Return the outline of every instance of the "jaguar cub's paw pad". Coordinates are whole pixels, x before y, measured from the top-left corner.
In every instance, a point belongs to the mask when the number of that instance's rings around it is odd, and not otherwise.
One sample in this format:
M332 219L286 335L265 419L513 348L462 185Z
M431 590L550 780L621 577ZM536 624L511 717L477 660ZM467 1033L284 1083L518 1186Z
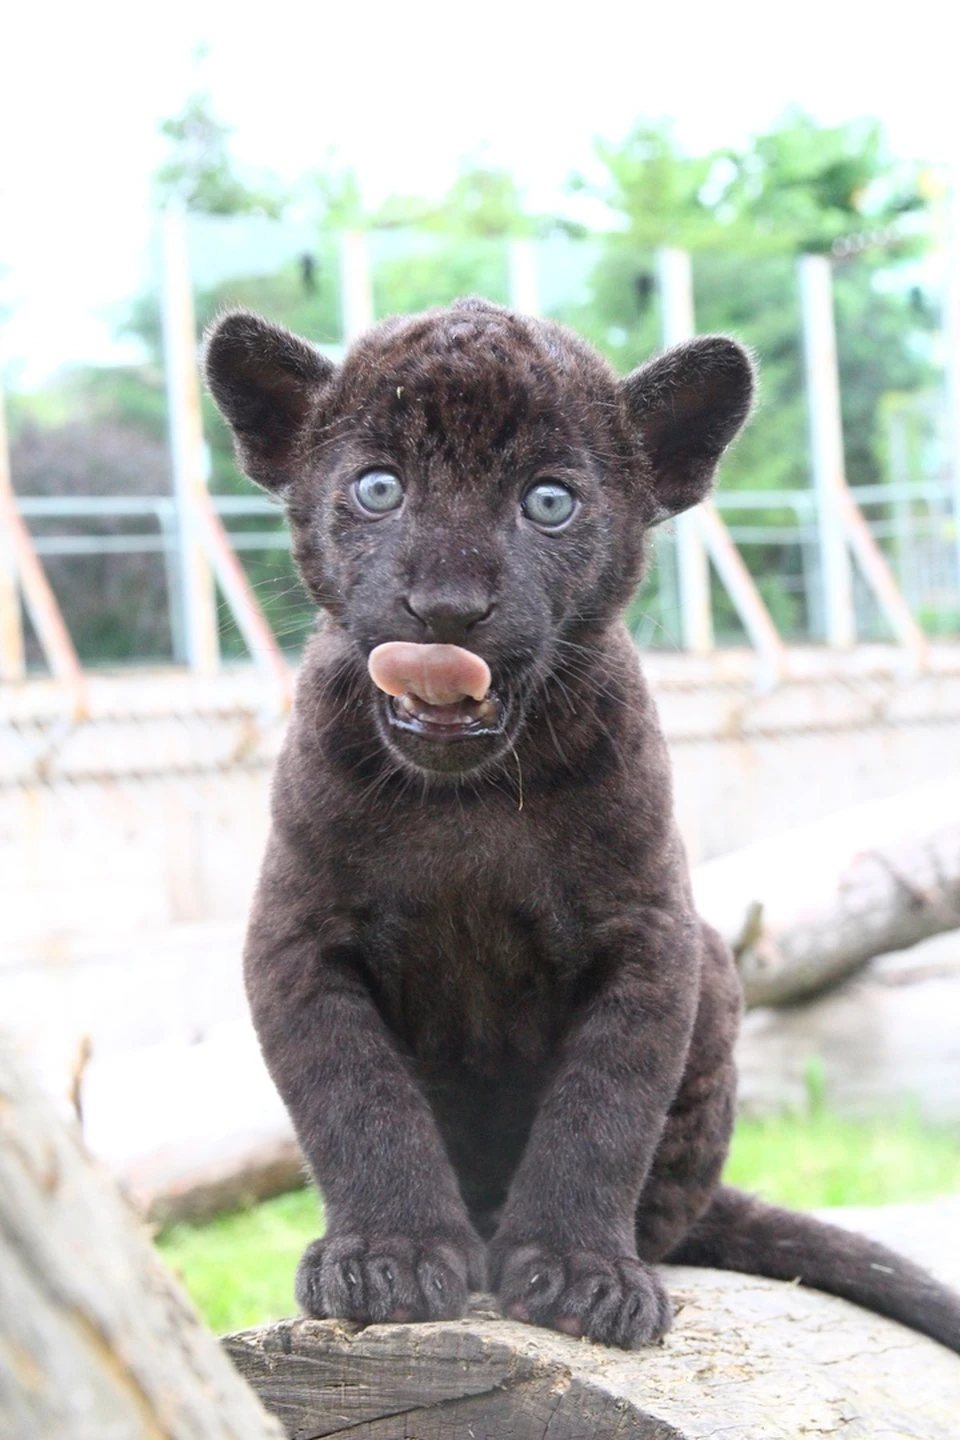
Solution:
M590 1251L576 1250L553 1252L533 1244L516 1246L502 1251L497 1266L499 1300L506 1317L553 1328L566 1334L631 1349L658 1340L670 1326L673 1307L657 1273L630 1256L607 1257Z
M306 1250L298 1267L295 1285L296 1300L305 1313L318 1318L335 1317L363 1323L406 1322L458 1318L465 1312L469 1283L476 1269L464 1247L445 1237L414 1240L404 1236L371 1237L344 1235L313 1242Z

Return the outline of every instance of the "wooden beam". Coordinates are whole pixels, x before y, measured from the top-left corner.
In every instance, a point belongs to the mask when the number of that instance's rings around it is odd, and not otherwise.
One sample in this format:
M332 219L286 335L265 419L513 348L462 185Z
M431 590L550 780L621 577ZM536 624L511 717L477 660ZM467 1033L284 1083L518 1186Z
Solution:
M270 628L210 496L206 480L206 452L202 426L201 392L192 288L189 271L185 217L177 207L170 207L163 217L164 333L172 459L180 527L179 546L183 621L188 664L200 674L212 674L220 667L215 582L219 585L256 666L272 681L280 710L288 709L293 695L290 668Z
M75 717L82 718L88 713L86 684L82 668L56 598L34 547L30 533L18 509L10 471L2 391L0 391L0 604L0 677L10 680L23 679L25 672L24 654L17 590L21 592L33 627L52 673L69 691Z
M250 583L208 494L195 498L195 512L201 540L217 581L228 603L255 665L269 680L274 689L278 708L282 713L289 709L293 696L293 680L290 667L265 617Z
M875 539L849 488L844 483L837 496L839 516L848 545L898 640L909 651L918 668L925 668L929 662L929 646L921 628L915 619L901 591L887 558Z
M760 657L763 667L765 684L776 684L785 674L788 666L787 651L771 616L743 559L714 503L708 500L700 505L695 512L705 548L732 600L750 641Z

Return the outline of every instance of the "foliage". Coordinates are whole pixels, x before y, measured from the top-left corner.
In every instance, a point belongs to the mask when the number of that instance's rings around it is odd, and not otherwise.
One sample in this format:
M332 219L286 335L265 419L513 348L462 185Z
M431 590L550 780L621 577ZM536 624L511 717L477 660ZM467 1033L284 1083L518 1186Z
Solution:
M682 155L668 128L639 125L621 145L597 147L608 177L596 190L616 226L607 239L588 300L567 318L593 339L623 371L643 361L658 345L653 252L660 245L678 246L693 251L697 328L732 333L756 350L761 366L761 396L757 415L723 468L728 488L803 488L808 482L803 370L795 265L799 254L837 249L846 256L835 264L835 297L849 478L855 483L877 483L881 477L878 414L884 394L891 389L913 391L930 384L927 335L932 326L908 284L896 281L897 264L915 257L927 243L922 177L917 167L894 167L886 155L879 126L870 121L823 128L804 115L792 114L739 153L724 150L698 160Z
M251 213L279 217L284 207L284 200L275 184L253 187L239 176L229 150L230 127L217 119L212 108L212 98L208 92L200 91L189 96L181 113L162 121L160 131L171 143L169 156L156 173L156 188L161 202L176 198L187 210L216 215Z
M570 182L575 191L589 191L607 207L619 233L628 236L634 251L650 251L661 245L677 246L694 252L731 251L754 258L764 254L830 253L838 241L854 234L891 244L898 255L917 253L916 227L899 224L905 217L923 212L926 204L923 174L916 165L895 165L887 153L881 127L877 121L859 120L823 127L801 111L788 111L768 133L757 136L741 150L721 149L699 158L684 155L669 125L640 121L620 144L598 141L595 150L606 177L591 185L579 176Z
M876 234L924 206L920 173L916 166L894 166L888 156L879 122L861 119L831 127L823 127L801 112L793 110L767 134L759 136L742 155L727 155L733 167L717 202L720 215L740 232L737 247L792 253L831 253L845 237L864 232ZM912 229L894 228L889 239L899 255L915 252Z
M765 1120L739 1119L724 1179L775 1202L805 1209L842 1204L878 1204L923 1200L960 1190L960 1139L956 1134L926 1128L911 1116L872 1122L842 1119L815 1103L807 1115L786 1115ZM315 1192L304 1190L198 1226L175 1226L159 1236L158 1245L165 1260L180 1276L208 1324L222 1332L281 1318L293 1310L293 1273L302 1250L320 1231Z
M807 423L795 264L801 252L832 253L848 474L852 483L875 484L885 476L886 396L918 397L935 379L930 336L937 308L927 303L909 266L928 243L923 176L915 166L892 164L877 123L862 120L827 128L796 112L744 146L695 157L684 153L669 126L640 122L620 143L598 142L599 179L571 183L607 207L608 228L585 244L575 226L559 215L532 214L514 175L479 159L464 162L444 197L393 195L374 208L365 205L357 175L331 155L288 196L270 179L256 183L242 173L231 152L230 129L215 116L208 93L198 92L162 127L171 151L158 176L158 194L177 197L192 212L214 217L287 215L294 201L316 237L271 274L231 277L196 294L199 327L226 306L254 308L323 345L337 346L341 333L338 236L345 228L366 230L373 263L376 313L411 312L473 292L504 303L509 295L508 240L532 238L555 273L548 285L550 312L594 341L621 372L635 367L659 347L655 249L667 244L693 252L698 329L732 333L755 349L762 383L756 415L723 464L722 488L770 491L769 508L726 515L730 524L766 525L768 532L745 556L785 636L807 639L817 621L805 611L804 566L810 559L798 542L796 515L782 492L809 487ZM159 307L155 295L144 295L131 311L125 332L139 338L148 360L140 369L75 374L33 408L57 421L81 408L161 439L165 427ZM647 643L677 642L676 608L669 538L659 546L665 569L638 596L634 618ZM203 401L214 491L248 491L233 462L230 436L209 400ZM276 550L244 558L265 595L296 586ZM717 636L735 641L742 634L725 591L714 585ZM291 604L289 592L273 621L299 637L309 621L307 601Z
M949 1130L927 1128L910 1112L897 1119L861 1121L840 1117L817 1105L806 1115L789 1114L767 1119L742 1120L738 1123L724 1179L729 1183L758 1193L768 1200L800 1209L837 1205L876 1205L925 1200L960 1190L960 1138Z
M743 149L690 158L681 151L669 127L640 124L618 145L603 143L596 147L604 178L590 188L607 207L612 222L586 298L558 314L598 344L622 372L644 361L660 344L655 277L657 246L676 246L692 251L697 329L733 334L754 349L760 365L760 393L754 418L722 465L723 490L805 490L810 483L800 310L795 266L800 253L832 253L847 475L852 484L878 484L884 479L884 399L891 390L917 395L934 381L930 336L934 318L906 267L929 243L923 173L917 167L893 165L876 122L858 121L827 128L794 111ZM754 547L745 557L784 635L807 639L816 621L806 610L802 552L793 511L771 496L770 509L750 511L750 524L772 527L783 537ZM651 616L677 640L655 585L648 585L637 601L637 615ZM714 586L717 635L736 639L740 629L727 594ZM733 512L726 515L733 526L748 519Z
M220 1334L287 1316L293 1311L293 1275L305 1245L323 1231L323 1222L316 1192L304 1190L285 1195L242 1211L220 1216L205 1224L171 1226L158 1237L157 1245L165 1261L180 1277L208 1325Z

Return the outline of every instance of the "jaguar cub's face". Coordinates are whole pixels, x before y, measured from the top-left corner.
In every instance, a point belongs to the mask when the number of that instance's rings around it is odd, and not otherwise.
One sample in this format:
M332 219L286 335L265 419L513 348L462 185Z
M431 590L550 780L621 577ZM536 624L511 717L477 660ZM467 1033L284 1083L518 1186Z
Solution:
M381 738L403 762L422 770L461 774L485 765L508 749L548 677L562 665L566 647L585 643L619 613L639 579L648 527L703 497L720 454L749 409L752 370L736 343L716 336L673 351L621 382L592 349L565 330L474 300L444 310L385 322L357 343L338 369L303 341L253 315L228 315L209 336L206 365L210 388L235 432L240 463L252 478L283 495L288 507L298 565L312 596L343 626L363 664L377 647L397 642L458 647L459 653L430 651L436 694L423 695L433 681L394 696L370 687ZM487 693L456 695L458 667L466 650L490 670Z

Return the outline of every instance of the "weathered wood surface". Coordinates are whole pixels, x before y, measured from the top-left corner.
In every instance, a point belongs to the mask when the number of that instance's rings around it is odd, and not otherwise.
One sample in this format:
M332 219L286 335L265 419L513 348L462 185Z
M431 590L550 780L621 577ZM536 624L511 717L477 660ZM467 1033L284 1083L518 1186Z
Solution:
M282 1433L238 1377L157 1256L138 1221L102 1169L93 1162L25 1074L12 1049L0 1043L0 1437L4 1440L274 1440Z
M934 785L842 811L822 820L779 834L695 867L693 877L696 907L734 946L749 1006L787 1004L827 989L877 955L902 949L934 934L960 927L960 772Z
M495 1318L482 1301L459 1323L358 1328L331 1321L294 1320L228 1337L224 1342L235 1363L296 1440L537 1440L717 1440L795 1440L810 1434L862 1440L885 1436L914 1440L956 1440L960 1430L960 1359L935 1343L838 1300L793 1286L716 1272L675 1269L665 1272L678 1312L673 1330L660 1347L628 1354Z
M711 1271L675 1268L664 1271L678 1311L673 1329L660 1347L628 1354L499 1319L489 1300L477 1296L468 1318L452 1324L356 1327L333 1321L292 1320L227 1337L224 1343L239 1368L296 1440L342 1437L361 1440L631 1440L793 1440L805 1435L831 1435L846 1440L956 1440L960 1432L960 1358L924 1337L832 1297L775 1282ZM960 1286L960 1196L926 1204L829 1211L829 1220L870 1234L930 1267L947 1282Z

